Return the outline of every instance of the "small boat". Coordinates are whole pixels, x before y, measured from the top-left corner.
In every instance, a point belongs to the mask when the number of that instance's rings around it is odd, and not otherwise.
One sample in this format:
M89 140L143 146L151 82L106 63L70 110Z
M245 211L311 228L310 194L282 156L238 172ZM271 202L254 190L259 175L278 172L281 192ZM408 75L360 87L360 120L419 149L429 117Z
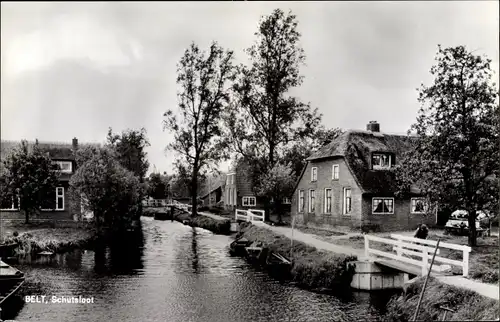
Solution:
M14 254L15 249L18 247L18 243L10 243L8 244L4 244L0 245L0 258L5 258L12 257Z
M246 254L245 250L245 246L246 247L250 246L251 243L252 242L247 239L243 237L234 241L230 244L230 253L233 255L237 255L241 256Z
M263 248L261 244L259 243L254 242L249 246L244 248L246 252L246 256L248 260L253 261L258 261L263 251Z
M0 260L0 306L10 297L21 287L25 280L24 273L12 267Z
M271 252L269 254L266 259L266 264L267 268L270 272L285 278L290 276L292 265L291 261L285 257L279 254Z

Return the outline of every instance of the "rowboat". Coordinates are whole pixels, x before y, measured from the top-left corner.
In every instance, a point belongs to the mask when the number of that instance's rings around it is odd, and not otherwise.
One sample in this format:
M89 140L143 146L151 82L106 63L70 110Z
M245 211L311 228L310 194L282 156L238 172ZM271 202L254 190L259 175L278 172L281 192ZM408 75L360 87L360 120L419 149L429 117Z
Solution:
M247 239L246 238L242 238L234 241L230 244L230 253L233 255L246 255L245 248L246 247L250 246L251 242Z
M15 249L18 247L18 243L11 243L7 244L4 244L0 245L0 258L7 258L13 256L14 254Z
M15 268L12 267L0 260L0 306L10 297L21 287L25 280L24 273Z

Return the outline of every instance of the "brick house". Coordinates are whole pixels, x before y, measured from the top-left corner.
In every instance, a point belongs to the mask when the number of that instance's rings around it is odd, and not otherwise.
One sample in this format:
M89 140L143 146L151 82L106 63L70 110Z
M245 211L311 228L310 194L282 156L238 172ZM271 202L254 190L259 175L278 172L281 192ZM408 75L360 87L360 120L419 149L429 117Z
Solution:
M243 158L239 158L230 168L226 176L224 199L225 208L230 210L237 209L264 209L264 202L261 197L256 196L253 190L252 180L249 177L248 165ZM291 200L292 199L286 198L282 201L282 209L286 212L290 212Z
M413 187L406 199L395 198L397 187L393 169L402 153L412 148L411 137L403 135L385 134L380 132L380 124L370 121L366 131L352 130L344 132L331 142L320 149L307 159L307 164L298 180L292 200L292 213L298 225L327 228L342 227L352 230L375 231L390 231L416 228L419 223L435 224L435 216L426 215L425 200Z
M78 141L75 137L70 144L64 143L42 142L38 142L40 149L48 154L54 163L58 164L61 170L59 178L59 182L54 192L53 196L48 196L45 204L38 215L32 215L33 219L73 220L74 215L70 212L68 191L69 187L69 180L76 170L75 152L79 146ZM1 219L25 219L19 210L19 201L14 198L10 198L13 200L3 200L0 206ZM21 142L15 141L6 141L2 140L0 143L0 155L2 160L15 148L19 146ZM34 142L28 142L28 147L34 146Z
M211 180L203 190L201 198L204 206L214 206L224 201L224 197L226 180L226 174L221 174L220 176Z

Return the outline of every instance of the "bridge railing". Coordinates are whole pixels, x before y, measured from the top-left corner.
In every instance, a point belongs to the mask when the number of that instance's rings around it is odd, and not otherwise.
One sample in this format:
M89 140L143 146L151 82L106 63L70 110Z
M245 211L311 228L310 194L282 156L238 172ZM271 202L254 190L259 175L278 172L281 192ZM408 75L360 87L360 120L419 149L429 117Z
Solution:
M365 256L368 258L373 257L372 255L383 257L417 266L421 268L422 276L427 275L432 255L437 244L437 241L419 239L407 236L392 234L390 239L365 234L364 236L365 244ZM463 272L463 276L467 277L469 272L469 254L471 250L469 246L440 242L434 261L439 263L443 263L456 266L461 267ZM439 256L440 250L445 248L462 251L463 256L463 260L455 260ZM396 253L391 253L378 250L370 247L370 241L393 245L393 249ZM439 265L433 265L433 271L441 272L445 269ZM416 260L403 255L411 255L421 258L421 260Z
M235 212L235 220L242 220L250 222L255 221L260 221L264 222L265 216L265 212L264 210L252 209L244 210L240 209L236 209Z

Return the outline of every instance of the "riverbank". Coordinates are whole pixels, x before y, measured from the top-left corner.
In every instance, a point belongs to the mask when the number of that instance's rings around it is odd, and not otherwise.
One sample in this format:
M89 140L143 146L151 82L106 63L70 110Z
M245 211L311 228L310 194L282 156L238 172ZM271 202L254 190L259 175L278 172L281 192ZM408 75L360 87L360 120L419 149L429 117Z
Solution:
M447 312L446 321L490 321L498 319L499 315L499 305L498 301L487 298L472 291L457 287L445 285L430 276L420 308L418 318L419 321L438 321L442 319L445 311L438 307L448 307L455 312ZM412 320L416 309L425 278L421 278L409 286L403 295L392 299L387 306L386 320L395 322Z
M347 263L356 260L356 256L343 255L325 251L321 251L302 242L294 241L292 246L291 239L284 236L276 234L269 230L249 224L243 223L238 237L243 237L252 242L260 242L272 252L276 253L291 259L293 264L290 272L292 281L305 288L310 289L328 291L336 290L334 291L344 292L349 289L353 274L353 269L348 267Z
M228 219L221 219L221 220L199 214L193 218L190 213L184 211L179 209L174 209L174 220L188 225L193 227L197 227L209 230L216 234L230 235L231 221Z
M21 233L17 236L11 234L4 239L4 243L18 243L18 247L15 251L17 255L22 255L35 254L46 251L54 253L59 253L68 251L79 248L85 247L91 244L96 238L95 230L88 228L32 228L34 229L24 228Z

